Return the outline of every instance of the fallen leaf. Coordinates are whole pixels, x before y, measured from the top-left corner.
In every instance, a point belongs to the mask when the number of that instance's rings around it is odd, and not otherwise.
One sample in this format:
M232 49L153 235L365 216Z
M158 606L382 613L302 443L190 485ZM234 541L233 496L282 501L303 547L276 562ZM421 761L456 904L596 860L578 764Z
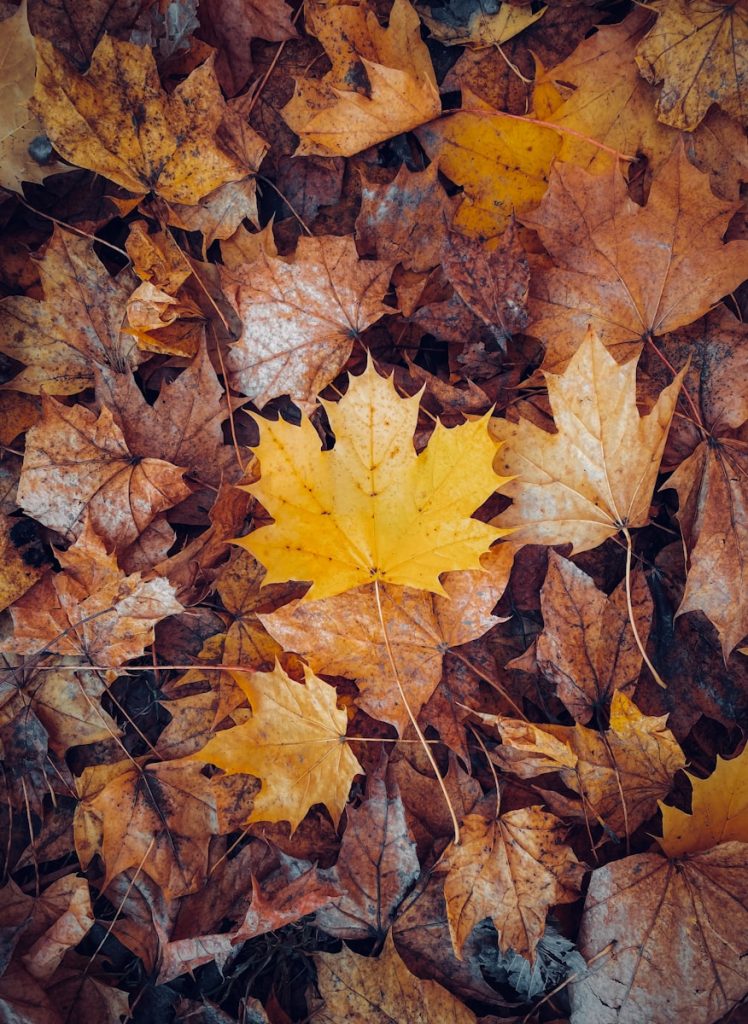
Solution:
M14 544L10 532L14 524L13 520L0 513L0 611L5 610L27 592L43 575L43 569L35 566L26 564L23 557Z
M316 953L315 958L317 969L317 983L322 1002L313 1017L322 1024L434 1024L437 1020L455 1024L476 1024L477 1018L467 1007L436 982L419 979L411 973L399 957L390 934L378 958L359 956L344 946L340 954Z
M36 60L35 42L28 25L26 0L22 0L20 6L0 22L0 109L2 113L0 120L0 187L21 193L23 181L41 182L49 175L70 169L55 160L51 165L33 160L30 150L37 138L43 135L42 125L30 108L30 101L33 94Z
M702 609L718 630L725 660L748 632L748 492L746 488L748 477L748 443L726 436L718 438L708 437L671 475L664 486L676 489L679 499L678 517L690 557L685 594L676 614Z
M745 125L748 100L744 81L748 70L745 52L748 41L748 18L740 5L724 5L704 0L688 3L683 0L661 0L653 5L658 14L656 23L639 46L636 62L644 78L655 84L663 81L662 92L657 102L657 112L660 120L676 128L688 131L695 130L714 102Z
M211 835L219 832L215 788L202 774L199 765L178 763L154 764L142 769L137 762L124 761L106 771L99 764L85 769L78 783L80 798L74 821L75 843L81 865L86 868L94 855L100 854L107 870L100 888L105 889L118 874L134 867L143 871L161 886L166 897L170 898L196 891L205 883L208 867L208 842Z
M195 203L224 183L245 177L249 170L223 149L217 137L226 111L211 59L194 72L169 95L162 91L152 50L105 35L95 48L88 71L83 75L45 39L37 38L38 60L34 104L56 149L70 162L103 175L131 192L142 195L152 191L168 202Z
M31 394L70 395L92 386L95 366L110 366L122 372L128 367L134 368L143 358L132 338L122 330L126 304L137 281L126 270L113 279L96 256L91 242L57 226L38 266L45 297L43 301L24 296L9 296L0 303L0 350L27 366L4 386Z
M119 569L115 555L107 553L104 544L88 519L76 542L66 551L57 551L56 556L63 569L61 573L49 573L28 595L13 605L14 636L9 646L15 653L33 654L45 648L56 653L82 658L91 665L117 668L127 661L142 655L145 647L154 641L154 624L167 616L181 612L183 607L175 598L174 588L162 577L145 581L138 572L128 577Z
M262 407L272 398L285 394L303 404L313 402L318 392L334 379L346 363L355 340L367 326L394 310L383 302L393 264L389 261L359 260L352 236L301 237L292 263L261 251L254 262L222 271L222 288L242 321L242 334L229 353L226 364L237 389Z
M745 843L730 842L675 863L655 853L639 854L605 866L593 871L583 914L579 942L580 951L591 966L585 978L571 985L572 1023L581 1024L593 1020L598 1024L666 1024L674 1020L688 1020L690 1024L711 1024L729 1011L748 992L748 967L744 953L748 919L748 879Z
M461 959L465 942L475 926L486 917L491 918L499 934L499 945L502 952L511 949L533 961L536 946L544 931L547 911L552 905L576 901L585 868L564 841L565 828L560 819L536 806L507 812L493 821L478 814L470 814L462 821L460 846L451 845L444 854L443 864L447 872L444 887L451 938L457 956Z
M351 156L377 143L430 121L442 111L429 51L420 36L420 20L408 0L395 0L386 30L380 26L373 11L366 6L356 7L337 5L315 11L312 28L332 60L332 69L322 80L298 77L293 98L281 111L283 118L300 139L295 155L317 154Z
M111 412L117 425L122 431L128 449L137 458L155 458L183 467L196 478L216 487L224 476L236 478L239 472L233 448L224 444L222 424L229 414L229 403L234 410L242 403L225 395L208 356L205 346L201 346L196 356L177 378L163 385L156 401L149 405L131 373L102 369L97 372L97 397L101 406Z
M550 186L537 211L524 217L523 222L537 231L553 262L546 268L539 263L533 274L529 307L531 321L529 330L546 344L545 367L563 366L576 349L580 335L592 324L605 344L624 356L632 351L632 343L650 334L659 335L691 323L744 279L748 241L733 241L724 246L721 240L736 205L713 196L707 178L689 163L680 143L654 179L646 207L637 206L628 196L623 176L615 169L608 174L592 175L578 167L559 163L552 172Z
M189 496L191 489L182 479L183 470L159 459L133 457L109 410L104 407L98 417L82 405L68 407L45 395L42 420L27 432L25 456L18 491L18 502L22 508L45 525L70 539L81 532L86 512L95 532L109 548L121 549L136 540L158 513Z
M54 882L44 892L40 898L44 916L48 919L48 926L21 958L24 965L31 975L41 983L49 982L62 961L66 952L80 943L95 923L87 880L75 875L66 875Z
M116 36L126 33L132 26L141 10L143 0L90 0L84 5L62 6L54 0L29 0L29 21L33 35L52 41L82 72L88 66L98 43L106 33Z
M400 264L408 270L418 273L430 270L440 263L442 243L455 206L454 200L450 199L438 179L437 165L433 162L423 171L411 172L404 163L391 183L385 184L362 182L361 207L356 223L356 238L363 251L375 254L378 258Z
M692 787L691 814L661 803L663 836L657 839L668 858L677 858L702 852L723 843L734 841L748 843L748 747L741 754L728 760L717 756L715 769L707 779L700 779L687 772Z
M201 0L199 9L200 19L199 36L219 51L216 61L216 74L221 85L227 95L233 96L242 91L249 79L253 70L250 46L253 39L259 38L273 42L281 42L295 37L297 33L291 20L292 9L282 0Z
M552 129L495 110L465 90L462 97L463 109L449 114L419 130L416 135L431 160L438 162L440 171L456 184L462 186L465 196L456 214L453 226L472 237L493 238L506 228L513 214L526 211L540 201L548 186L551 165L561 146L561 136Z
M685 368L661 394L650 413L640 417L636 402L636 359L619 366L591 327L562 374L545 373L557 433L550 434L523 418L516 424L504 419L491 419L491 433L504 444L496 459L498 470L514 477L502 490L514 499L512 506L493 521L500 527L516 527L515 542L550 544L573 543L572 554L595 547L624 528L643 526L648 522L651 498Z
M446 597L386 584L381 587L381 605L388 640L404 682L411 711L416 717L441 680L444 652L485 633L498 620L490 613L507 584L514 553L505 545L499 545L483 557L480 570L446 574L443 581ZM396 688L372 587L363 587L333 597L289 603L270 614L261 615L259 620L284 649L301 654L314 671L356 679L358 689L357 704L373 717L393 724L401 735L411 720Z
M417 456L409 440L416 429L419 395L401 400L391 379L382 379L370 359L364 374L350 378L348 391L339 403L322 402L337 441L332 451L320 451L320 440L310 421L303 416L300 428L281 421L263 421L257 454L263 474L259 482L248 488L274 518L274 524L256 531L239 542L268 568L267 583L294 579L314 581L304 599L329 597L376 580L445 594L438 575L449 570L480 568L480 557L500 532L468 516L505 481L489 467L496 447L486 431L487 417L448 430L438 423L427 447Z
M582 803L577 805L549 791L542 793L553 810L591 823L595 820L616 836L630 835L654 813L658 800L669 793L675 773L686 764L683 752L665 723L667 716L646 716L618 689L611 700L610 729L603 733L577 724L574 728L554 725L536 726L500 716L480 716L495 724L504 743L492 753L492 758L504 768L526 778L557 770L564 784L579 795Z
M540 89L547 88L547 83L563 83L561 93L553 86L556 97L546 119L564 129L559 159L600 173L611 169L617 163L613 154L584 139L597 140L622 153L646 155L648 171L657 175L670 156L678 136L677 131L656 119L655 90L638 72L635 61L636 50L652 19L647 9L636 8L621 24L600 26L592 36L582 41L573 53L562 63L542 73L535 86L535 103ZM713 108L702 125L684 141L690 159L701 171L708 172L713 190L725 199L737 200L740 179L745 178L748 167L748 145L739 126L717 108ZM567 95L569 86L573 87L572 95Z
M305 684L295 683L277 664L273 673L231 673L252 706L253 716L247 722L217 733L192 759L213 763L228 773L248 773L263 779L262 789L255 799L250 821L289 821L294 831L315 803L325 803L336 825L345 806L352 781L362 770L345 741L346 712L337 708L335 689L305 669Z
M549 555L548 571L541 593L541 608L545 627L536 644L536 658L541 672L556 685L556 693L577 722L585 725L597 710L605 707L616 689L632 697L641 669L642 657L633 635L628 615L625 579L621 582L609 598L598 589L591 578L574 564L551 551ZM631 592L632 605L640 639L646 645L653 612L653 604L643 573L638 572L632 577Z
M316 924L331 935L348 940L383 939L394 921L399 905L421 872L414 842L406 821L405 811L397 784L379 773L368 776L366 800L356 808L351 807L346 810L347 823L336 865L321 874L338 890L328 906L317 911Z

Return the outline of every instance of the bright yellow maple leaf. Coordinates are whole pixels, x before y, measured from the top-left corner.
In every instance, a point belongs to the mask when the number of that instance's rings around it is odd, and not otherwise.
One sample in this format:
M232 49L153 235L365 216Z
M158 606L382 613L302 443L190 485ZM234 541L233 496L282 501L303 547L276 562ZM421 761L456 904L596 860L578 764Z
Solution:
M715 769L709 777L703 780L688 774L692 785L691 814L661 803L663 836L657 839L668 857L678 857L707 850L721 843L736 841L748 843L748 746L736 757L726 760L718 756Z
M304 599L328 597L377 580L445 595L438 576L449 571L480 568L480 557L498 537L507 532L469 517L505 480L491 468L497 447L488 432L488 415L448 430L439 421L427 447L417 455L412 443L418 416L420 394L405 399L398 397L392 378L381 378L370 360L364 373L351 379L347 393L338 403L322 401L337 442L332 450L322 451L319 435L306 415L298 427L283 421L260 421L260 443L255 450L260 463L261 480L247 487L276 521L236 541L267 567L266 584L296 579L313 582Z
M272 673L231 673L251 704L253 715L248 721L217 733L191 758L214 764L230 774L247 773L262 779L262 787L248 821L289 821L293 830L299 825L313 804L322 803L328 808L336 826L344 809L353 778L363 770L345 740L347 713L336 706L336 690L305 668L305 684L294 682L277 663Z

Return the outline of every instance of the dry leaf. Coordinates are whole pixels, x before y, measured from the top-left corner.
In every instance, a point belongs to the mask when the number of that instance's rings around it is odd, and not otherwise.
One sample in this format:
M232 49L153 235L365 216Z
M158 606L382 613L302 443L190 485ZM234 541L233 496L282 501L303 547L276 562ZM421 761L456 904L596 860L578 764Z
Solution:
M99 417L81 405L69 407L45 396L42 420L28 431L23 467L18 489L18 501L23 510L68 539L80 533L86 512L93 529L107 547L120 550L135 541L158 513L186 498L192 491L182 479L183 470L159 459L133 457L109 410L104 407Z
M517 477L502 489L513 498L513 505L493 521L501 527L517 527L516 542L553 544L572 543L574 553L593 548L624 528L643 526L648 522L650 504L668 431L685 368L660 395L651 413L642 417L636 405L636 359L619 366L591 328L562 374L545 374L557 433L550 434L523 418L516 424L504 419L491 419L491 433L505 443L495 461L500 472Z
M0 303L0 350L27 366L4 386L31 394L70 395L92 386L95 366L111 367L121 372L130 367L134 368L143 358L132 337L122 330L126 304L137 281L126 270L112 279L95 254L92 243L56 226L51 239L38 265L45 296L44 302L25 296L10 296Z
M504 543L483 556L481 570L446 574L443 581L446 597L411 589L385 585L381 586L381 605L388 640L405 687L411 712L417 717L440 681L445 651L480 636L499 620L490 614L506 586L513 561L513 550ZM369 586L328 598L289 603L270 614L259 616L263 625L284 648L302 655L314 671L356 679L358 689L357 704L373 717L393 724L401 735L411 720L395 685L379 618L376 597Z
M449 3L441 7L436 7L432 15L430 8L424 7L422 17L433 37L446 45L472 45L478 47L490 47L504 44L540 19L546 11L546 6L534 13L529 7L525 8L508 3L501 3L497 11L492 11L493 5L487 10Z
M445 595L438 576L448 571L480 568L480 557L501 532L468 516L505 481L490 469L496 446L487 433L487 417L447 430L439 421L427 447L417 456L411 442L417 424L419 396L401 399L391 380L380 377L370 359L363 375L350 378L348 391L339 403L322 402L337 441L333 450L321 452L319 436L306 416L298 428L283 421L262 421L260 443L256 450L262 473L260 481L247 488L263 505L276 522L239 540L267 568L266 581L312 580L306 599L331 596L374 581L409 586Z
M443 864L447 872L444 887L451 938L457 957L462 958L464 945L474 927L489 916L498 930L500 949L505 952L511 949L533 962L536 946L544 931L547 912L552 905L576 901L585 870L564 840L565 828L560 819L536 806L507 812L494 821L477 814L467 815L462 824L460 846L451 845L445 853Z
M748 843L748 746L741 754L728 760L717 756L715 769L707 779L700 779L688 773L692 788L691 813L686 813L674 807L660 804L663 817L663 838L657 838L666 855L672 858L700 853L722 843L734 841Z
M423 981L411 974L396 951L393 939L389 934L378 958L359 956L344 946L340 954L316 953L315 957L318 989L323 1002L313 1016L321 1024L434 1024L438 1021L453 1024L476 1024L476 1017L466 1006L444 988L433 981Z
M639 47L636 62L642 74L652 83L664 82L657 104L659 120L676 128L692 132L703 119L712 103L717 103L725 111L745 124L748 102L745 81L748 70L746 51L748 44L748 19L745 9L739 4L728 5L702 0L687 3L683 0L660 0L652 6L658 13L657 21Z
M168 202L193 204L225 182L241 179L252 169L240 163L221 146L218 136L226 110L211 59L194 72L169 95L162 91L152 50L104 35L93 54L88 71L83 76L46 39L36 39L39 54L34 104L55 147L68 161L101 174L132 192L142 194L152 191Z
M282 110L283 119L301 139L295 155L317 154L351 156L377 143L430 121L442 111L429 51L420 36L420 20L408 0L395 0L386 30L381 28L373 11L364 6L338 5L315 11L311 27L324 46L332 63L332 70L321 80L298 77L293 98Z
M642 657L633 635L628 615L625 579L621 582L609 598L598 589L591 578L575 565L552 551L549 555L548 571L541 593L541 608L545 627L536 644L536 656L539 669L556 687L556 693L577 722L585 725L597 710L605 708L614 691L620 690L632 697L641 669ZM639 572L632 577L631 597L638 633L643 644L647 642L653 611L653 604L643 573Z
M316 914L316 924L331 935L349 940L383 939L394 921L399 905L420 873L416 847L406 820L405 811L397 784L377 774L368 777L366 800L357 808L350 808L346 811L347 823L336 865L321 875L336 886L339 894Z
M14 544L10 532L15 523L0 512L0 611L5 610L30 589L40 578L43 574L43 569L35 566L26 564L23 557Z
M393 266L389 261L359 261L352 236L301 237L292 263L262 251L254 262L222 272L223 289L242 321L242 334L228 354L227 366L236 388L262 408L271 398L286 394L301 404L313 402L319 392L337 376L350 355L354 340L372 323L393 310L382 302Z
M571 986L572 1024L664 1024L680 1019L691 1024L713 1024L748 993L748 964L744 955L748 921L748 876L745 844L732 842L674 863L655 853L644 853L595 869L587 895L579 942L580 951L591 966L586 977Z
M277 664L273 673L231 673L252 705L253 718L237 726L217 733L193 758L215 764L228 773L251 773L264 781L256 800L249 821L289 821L294 831L315 803L325 803L336 825L344 808L353 778L363 770L345 741L347 713L337 708L335 689L305 669L305 684L295 683Z
M145 647L154 641L154 624L169 615L177 614L183 610L170 583L162 577L145 581L138 572L127 577L119 568L116 557L108 552L88 519L77 541L66 551L55 552L64 571L56 574L50 573L26 596L13 606L14 636L9 648L16 653L33 654L44 648L57 653L81 658L93 665L117 668L127 661L142 655Z
M723 245L721 240L736 205L714 197L707 178L690 164L680 143L654 179L647 204L641 208L628 197L624 178L617 169L598 177L571 165L559 164L553 169L550 186L537 212L524 216L524 223L536 229L553 262L550 266L538 264L532 279L530 303L531 331L547 345L545 367L563 365L576 349L580 335L592 324L606 345L619 348L621 358L632 351L632 343L650 334L660 335L692 322L744 279L748 241L736 241Z

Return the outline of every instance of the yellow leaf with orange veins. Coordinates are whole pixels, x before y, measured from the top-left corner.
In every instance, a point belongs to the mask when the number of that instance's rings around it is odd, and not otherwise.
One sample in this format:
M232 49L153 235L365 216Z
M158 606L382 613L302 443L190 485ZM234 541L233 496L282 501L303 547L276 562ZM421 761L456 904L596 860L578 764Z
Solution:
M408 0L395 0L386 30L380 26L374 13L367 8L342 5L315 12L312 25L334 66L322 80L298 78L294 95L281 112L287 124L301 139L295 155L334 155L351 156L377 143L430 121L441 113L441 103L429 51L420 36L420 20Z
M143 194L152 191L169 202L193 204L226 182L240 180L253 170L223 149L216 140L227 110L210 59L168 95L162 90L152 50L105 35L95 50L88 71L82 75L49 41L37 36L38 63L34 104L55 147L68 161L102 175L132 192Z
M717 756L716 767L709 777L702 780L688 773L692 785L691 814L661 803L663 835L658 841L666 854L671 857L678 857L707 850L722 843L733 841L748 843L748 746L741 754L728 760Z
M412 442L418 418L420 394L403 400L396 392L392 378L383 379L370 361L363 375L351 377L347 394L337 403L323 402L336 441L333 449L322 452L320 438L306 416L298 427L281 420L260 422L260 443L255 450L261 467L261 480L247 487L276 521L237 541L267 567L266 583L300 580L313 582L304 599L329 597L376 580L446 594L438 578L443 572L480 568L480 557L503 532L470 516L505 480L492 470L496 446L488 433L488 416L447 430L439 421L426 448L417 455Z
M539 204L548 186L550 169L562 143L561 136L554 130L495 110L464 89L462 99L464 110L449 114L417 131L418 138L431 160L438 161L440 171L464 190L464 196L453 225L472 237L492 238L504 231L513 213L520 213Z
M554 905L576 901L585 868L564 841L566 828L560 819L536 806L512 810L493 821L476 814L469 814L463 822L460 846L451 845L444 854L443 865L447 872L444 889L450 933L456 956L462 960L462 950L474 927L488 916L492 919L498 931L500 948L504 953L511 949L533 962L536 945L544 933L547 910Z
M214 764L230 774L247 773L262 779L262 789L255 799L250 821L289 821L294 831L314 804L324 803L337 825L346 803L353 778L363 770L345 740L347 713L336 706L336 690L305 668L305 684L294 682L277 663L272 673L231 673L251 704L253 715L248 721L217 733L192 759Z
M523 418L516 424L500 418L491 421L492 434L505 443L496 460L497 469L516 477L504 489L513 499L513 505L493 521L501 527L518 527L516 540L526 543L558 544L571 543L575 553L596 547L625 527L639 527L648 523L650 503L684 371L662 392L650 414L641 417L636 405L636 359L620 366L591 328L562 374L545 373L557 433L550 434Z

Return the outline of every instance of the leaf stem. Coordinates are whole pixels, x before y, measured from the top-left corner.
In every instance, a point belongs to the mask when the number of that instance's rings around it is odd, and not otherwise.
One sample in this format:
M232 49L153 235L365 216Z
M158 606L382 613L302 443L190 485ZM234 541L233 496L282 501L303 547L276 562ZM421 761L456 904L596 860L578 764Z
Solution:
M643 660L649 669L658 685L663 688L667 688L667 684L665 683L649 658L639 635L633 611L631 592L631 574L632 540L628 529L625 525L622 530L627 541L626 556L625 585L628 614L634 638Z
M458 820L445 783L429 745L420 727L408 701L401 682L399 672L393 654L383 615L378 580L374 579L374 590L378 613L386 648L392 671L401 699L420 742L434 771L448 807L454 830L454 845L460 845L460 833Z

